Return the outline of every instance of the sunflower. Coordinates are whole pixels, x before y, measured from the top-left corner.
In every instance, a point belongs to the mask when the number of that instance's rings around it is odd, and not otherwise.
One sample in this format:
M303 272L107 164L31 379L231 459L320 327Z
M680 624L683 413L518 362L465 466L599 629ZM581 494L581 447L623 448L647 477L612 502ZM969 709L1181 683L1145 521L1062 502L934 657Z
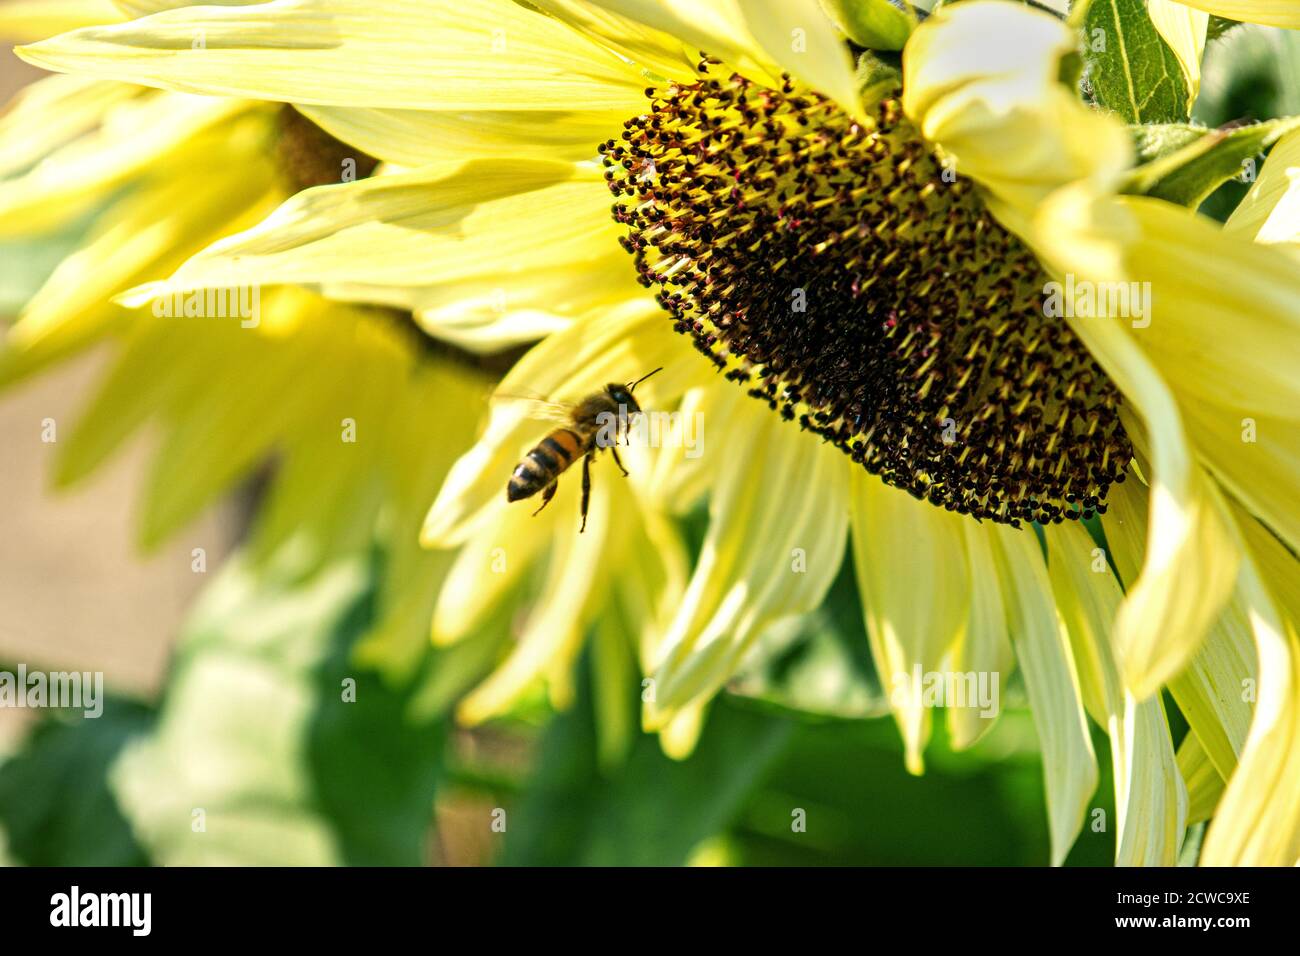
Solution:
M1078 99L1078 36L1070 23L1005 0L968 0L904 25L900 71L869 55L855 65L843 36L814 0L761 8L745 3L490 1L470 14L436 0L394 2L381 20L352 0L281 0L252 7L174 9L118 26L86 28L23 50L39 66L178 90L291 102L328 133L409 171L298 195L258 225L202 251L142 296L246 282L307 284L333 296L403 305L480 328L487 298L502 291L518 337L549 332L504 382L567 400L663 364L669 371L647 384L646 405L701 412L713 453L698 461L660 454L633 495L668 509L708 495L709 527L697 562L662 635L644 642L648 728L696 718L770 624L819 605L850 543L879 673L903 678L891 700L912 769L919 770L932 714L910 674L947 670L1005 673L1018 663L1042 740L1054 863L1063 860L1098 780L1087 715L1110 733L1120 820L1119 862L1173 863L1187 818L1214 814L1203 862L1294 863L1300 856L1300 647L1298 643L1295 385L1288 372L1300 337L1294 254L1293 135L1281 138L1249 198L1223 228L1141 186L1167 156L1139 166L1128 129ZM464 545L486 527L525 558L552 526L515 520L500 500L503 474L542 432L520 412L497 406L481 440L451 471L424 525L427 544ZM1159 25L1192 82L1209 14L1300 27L1292 3L1198 1L1160 6ZM556 620L517 650L510 697L601 608L569 573L547 584ZM442 595L434 630L453 639L500 590L473 573L483 554L468 549L462 586ZM1135 290L1151 304L1121 317L1087 308L1079 290ZM1167 687L1193 729L1175 754L1160 690ZM958 707L947 712L958 745L977 740L989 722ZM602 544L576 539L574 568L595 568ZM1258 681L1257 706L1240 690Z

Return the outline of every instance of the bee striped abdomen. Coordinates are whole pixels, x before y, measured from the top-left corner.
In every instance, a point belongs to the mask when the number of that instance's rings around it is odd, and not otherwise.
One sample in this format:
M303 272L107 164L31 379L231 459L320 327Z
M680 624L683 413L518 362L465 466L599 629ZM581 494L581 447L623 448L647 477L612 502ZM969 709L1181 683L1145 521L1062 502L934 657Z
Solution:
M508 484L507 499L512 502L533 496L559 477L582 453L582 442L575 433L567 429L558 429L549 435L528 453L515 469Z

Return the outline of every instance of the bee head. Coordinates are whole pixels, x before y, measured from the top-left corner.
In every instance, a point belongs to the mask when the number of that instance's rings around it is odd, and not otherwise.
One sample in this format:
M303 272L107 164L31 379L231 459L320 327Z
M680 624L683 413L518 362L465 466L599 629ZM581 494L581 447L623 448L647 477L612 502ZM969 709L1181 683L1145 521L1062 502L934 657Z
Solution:
M611 383L606 386L607 393L612 401L626 409L626 413L630 415L640 413L641 409L634 397L630 386L616 383Z
M635 381L624 385L612 383L606 385L607 392L612 400L626 409L627 414L641 414L641 409L632 394L636 386L664 368L660 367Z

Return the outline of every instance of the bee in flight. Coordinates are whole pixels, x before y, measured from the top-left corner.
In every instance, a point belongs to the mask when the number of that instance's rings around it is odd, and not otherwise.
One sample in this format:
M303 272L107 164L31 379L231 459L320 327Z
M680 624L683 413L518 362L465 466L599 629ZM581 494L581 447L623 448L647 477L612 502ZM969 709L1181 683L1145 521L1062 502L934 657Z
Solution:
M507 487L507 500L512 502L528 498L542 491L542 503L534 514L540 513L555 495L559 476L581 456L583 461L580 533L585 530L591 487L589 468L592 456L607 447L624 476L628 475L619 457L616 446L620 438L625 436L629 416L641 414L641 409L633 395L634 387L663 369L660 367L628 385L607 384L603 391L592 394L576 404L534 401L535 416L563 421L565 426L555 429L527 454L513 471Z

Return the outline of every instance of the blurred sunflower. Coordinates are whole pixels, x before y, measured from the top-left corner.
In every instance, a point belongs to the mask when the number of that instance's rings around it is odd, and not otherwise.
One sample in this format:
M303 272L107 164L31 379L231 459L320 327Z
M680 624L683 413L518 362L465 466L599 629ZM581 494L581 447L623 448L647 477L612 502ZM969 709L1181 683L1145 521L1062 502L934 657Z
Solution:
M455 345L499 348L564 325L559 315L505 313L493 285L468 309L475 292L458 285L449 308L369 289L360 299L385 303L377 308L342 305L289 286L256 295L256 313L205 319L203 295L113 304L112 296L162 274L222 236L253 224L300 189L372 175L377 160L333 138L293 108L244 99L205 97L78 77L55 76L31 85L0 120L6 159L0 191L12 252L66 227L86 234L24 307L0 346L0 386L12 385L107 338L118 348L114 365L56 458L55 483L66 487L88 476L142 426L161 426L163 436L140 508L140 545L154 548L240 480L273 463L249 547L252 561L272 574L304 579L338 557L378 542L387 557L378 623L359 647L359 662L407 679L423 658L434 603L453 555L420 549L418 531L430 499L452 463L470 444L490 379L456 354ZM568 700L570 665L581 644L569 639L538 660L529 635L554 632L555 616L528 614L534 603L520 583L531 568L557 582L591 580L588 552L570 555L567 527L552 555L542 546L500 565L486 602L462 589L465 573L498 569L496 555L469 548L458 557L436 628L441 652L425 705L435 708L460 695L492 659L502 632L517 631L523 649L461 707L466 720L482 719L513 705L544 666L557 704ZM641 620L648 606L680 593L685 560L673 529L661 520L648 526L634 507L618 512L620 548L636 566L607 597L628 603L629 619ZM0 27L14 35L121 19L110 3L81 3L54 10L11 3L0 7ZM636 669L622 630L601 625L602 699ZM610 760L629 744L631 728L603 727L602 747ZM570 625L577 636L606 607L600 591ZM679 721L679 751L694 742L693 721ZM584 541L599 545L609 522ZM648 653L656 630L640 634ZM601 566L617 567L605 548Z
M111 342L112 363L72 431L58 441L53 480L64 488L86 478L141 429L159 436L139 510L139 545L149 550L182 529L220 494L272 464L248 550L251 561L291 581L309 576L339 555L382 545L388 562L378 623L361 648L364 663L407 677L424 655L428 618L449 558L418 548L418 531L430 496L473 437L473 418L489 385L487 374L456 362L399 312L333 303L298 288L233 290L219 301L199 294L156 309L116 306L112 296L168 271L220 237L256 222L301 188L372 173L377 161L333 139L288 106L160 91L124 83L54 75L23 90L0 118L0 245L16 258L62 231L79 237L0 338L0 387L10 387L97 344ZM38 6L0 5L0 31L11 36L122 18L107 2ZM479 647L448 661L440 697L448 698L480 674L493 649ZM425 414L433 406L462 411L443 418Z
M1297 644L1296 386L1288 371L1300 337L1290 170L1297 139L1282 138L1253 193L1224 229L1171 202L1132 194L1132 138L1120 122L1079 102L1077 35L1053 16L1003 0L951 3L907 33L900 76L866 58L855 72L848 44L815 0L783 4L492 0L469 12L439 0L393 2L380 18L356 0L280 0L255 6L172 9L127 24L82 29L23 50L37 65L166 88L291 102L326 132L409 171L294 196L261 223L200 253L137 298L252 282L307 284L335 297L405 306L427 323L461 323L480 348L550 332L502 383L569 400L664 364L643 404L699 411L710 425L711 457L646 462L635 498L682 506L708 491L710 524L698 562L660 637L643 642L649 728L694 720L770 623L818 606L838 569L849 532L874 656L883 678L944 670L1006 673L1018 662L1042 739L1054 862L1071 846L1098 778L1085 713L1112 737L1121 862L1173 863L1189 812L1213 817L1204 862L1294 863L1300 856L1300 648ZM572 536L572 498L535 522L503 507L503 477L542 428L503 404L474 448L453 467L424 525L427 544L466 545L435 613L435 638L451 641L471 630L544 540L565 548L546 587L542 621L463 711L472 720L492 713L553 662L570 660L585 625L606 609L599 569L612 548L661 542L621 534L599 483L590 539ZM1155 319L1146 324L1043 307L1050 281L1074 288L1136 283L1150 289ZM890 700L916 771L931 721L920 687L905 679ZM1189 8L1295 26L1292 4L1196 1ZM1178 8L1163 26L1190 72L1205 22ZM1159 690L1167 686L1193 729L1176 758ZM989 724L959 707L947 712L958 745L971 744ZM481 573L494 541L509 542L500 582ZM1259 680L1254 716L1242 687Z

